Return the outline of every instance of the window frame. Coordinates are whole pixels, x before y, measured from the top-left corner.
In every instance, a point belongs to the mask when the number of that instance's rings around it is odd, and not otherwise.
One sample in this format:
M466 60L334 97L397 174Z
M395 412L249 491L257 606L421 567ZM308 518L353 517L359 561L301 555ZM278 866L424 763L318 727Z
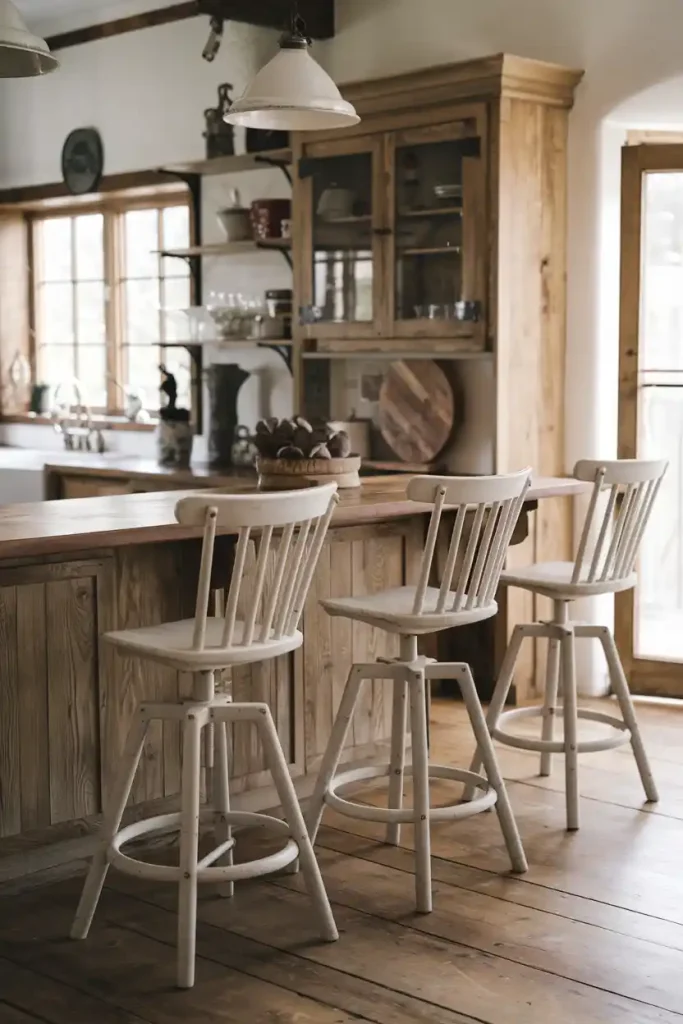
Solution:
M51 219L99 213L103 214L103 265L105 296L106 408L93 407L91 411L99 418L122 417L121 390L114 381L123 382L127 344L124 334L125 314L124 296L125 256L123 216L130 211L149 209L161 210L171 207L186 207L189 215L189 246L195 245L196 228L191 191L184 182L141 188L132 188L118 192L100 193L95 196L77 197L34 203L24 214L28 244L29 343L28 350L32 382L37 383L40 328L38 306L38 273L39 249L37 225ZM190 267L190 302L194 305L196 298L196 283ZM160 330L163 338L163 327L160 312Z

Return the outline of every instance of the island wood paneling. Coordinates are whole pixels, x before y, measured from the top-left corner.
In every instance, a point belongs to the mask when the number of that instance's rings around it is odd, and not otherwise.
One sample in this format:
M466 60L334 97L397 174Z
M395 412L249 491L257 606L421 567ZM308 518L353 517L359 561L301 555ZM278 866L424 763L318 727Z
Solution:
M110 597L112 628L125 629L157 624L190 616L193 612L199 551L198 541L175 545L144 545L122 548L115 553L115 576ZM100 716L103 807L108 808L114 778L112 769L119 761L135 709L144 700L177 700L182 691L183 677L178 671L135 657L123 656L106 642L102 647L102 658ZM147 802L176 794L180 787L180 737L178 724L169 722L153 722L149 729L131 798L133 804Z
M398 654L398 638L362 623L329 616L318 602L326 598L371 593L413 581L416 573L416 562L422 549L424 523L420 518L390 525L333 530L323 551L305 610L304 627L305 751L307 772L317 771L327 743L351 665L355 662L371 662ZM343 756L344 760L356 760L376 754L390 735L391 707L391 689L388 681L375 680L364 683Z
M92 815L100 809L100 774L98 724L98 591L111 567L111 560L86 560L0 570L0 836L8 836Z

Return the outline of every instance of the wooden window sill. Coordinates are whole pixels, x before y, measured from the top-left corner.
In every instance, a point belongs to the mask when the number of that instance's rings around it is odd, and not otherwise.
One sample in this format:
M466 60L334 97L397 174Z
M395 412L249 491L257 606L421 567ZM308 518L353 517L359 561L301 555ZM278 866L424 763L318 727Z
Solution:
M145 423L131 422L122 417L94 417L92 421L92 429L122 431L153 432L157 425L155 421ZM55 420L48 416L30 414L0 415L0 424L29 424L47 426L54 426Z

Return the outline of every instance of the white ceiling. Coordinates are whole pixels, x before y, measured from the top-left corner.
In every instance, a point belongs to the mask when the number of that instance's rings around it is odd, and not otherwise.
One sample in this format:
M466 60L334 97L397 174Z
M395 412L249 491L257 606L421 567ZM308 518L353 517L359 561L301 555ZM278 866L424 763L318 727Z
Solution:
M13 0L31 28L46 34L52 34L132 15L182 2L182 0L167 0L163 3L158 0Z

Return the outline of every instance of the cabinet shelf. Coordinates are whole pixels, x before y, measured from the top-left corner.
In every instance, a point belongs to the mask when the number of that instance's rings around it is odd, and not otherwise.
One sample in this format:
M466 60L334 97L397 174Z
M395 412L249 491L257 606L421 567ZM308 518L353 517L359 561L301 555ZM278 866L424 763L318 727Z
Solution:
M462 206L450 206L448 207L429 208L418 210L398 210L397 215L398 219L406 218L415 219L448 216L453 216L462 217Z
M440 246L438 247L412 247L397 250L397 255L401 257L406 256L429 255L447 254L460 255L462 251L461 246Z
M464 360L493 360L493 353L489 351L473 350L435 350L417 349L413 351L405 350L395 350L378 348L372 349L355 349L346 351L301 352L302 359L315 361L352 359L357 360L365 359L374 361L381 360L397 361L402 360L439 360L443 361Z
M362 215L350 215L330 218L320 217L319 222L321 226L334 225L371 224L372 216L369 214Z

